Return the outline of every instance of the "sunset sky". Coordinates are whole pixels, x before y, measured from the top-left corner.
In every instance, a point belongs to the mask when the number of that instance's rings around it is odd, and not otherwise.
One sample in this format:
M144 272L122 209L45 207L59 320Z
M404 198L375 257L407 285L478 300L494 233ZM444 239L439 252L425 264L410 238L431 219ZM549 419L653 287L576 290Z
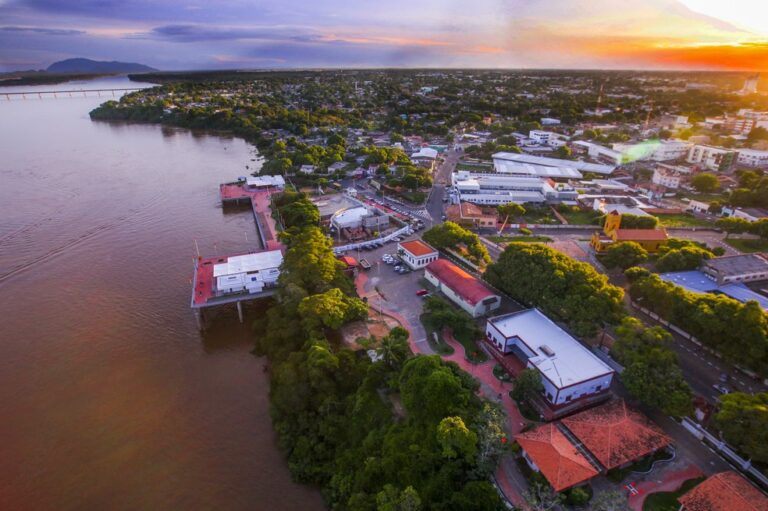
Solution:
M73 57L140 62L161 69L316 67L479 67L768 70L768 0L345 0L82 0L0 0L0 71L43 68L57 60Z

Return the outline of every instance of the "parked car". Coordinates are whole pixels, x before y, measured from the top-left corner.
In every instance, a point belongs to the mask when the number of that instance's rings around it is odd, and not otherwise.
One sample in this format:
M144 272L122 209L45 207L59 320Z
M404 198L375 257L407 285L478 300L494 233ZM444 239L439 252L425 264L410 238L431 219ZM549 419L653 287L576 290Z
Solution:
M713 387L716 390L721 394L728 394L732 391L726 386L721 384L714 384Z
M424 289L420 289L416 291L416 295L421 297L429 293L428 290Z
M719 381L723 383L726 383L730 378L730 376L726 373L721 373L719 377Z

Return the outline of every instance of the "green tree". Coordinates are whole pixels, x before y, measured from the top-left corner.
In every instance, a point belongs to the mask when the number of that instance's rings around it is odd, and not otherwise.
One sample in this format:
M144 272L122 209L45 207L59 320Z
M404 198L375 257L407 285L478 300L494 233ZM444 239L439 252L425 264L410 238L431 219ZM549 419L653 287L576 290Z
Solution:
M719 218L715 223L716 227L726 232L726 240L731 234L735 234L747 232L750 228L750 222L742 218L730 217Z
M692 411L692 393L677 363L677 356L671 349L672 336L660 327L644 328L639 320L630 317L623 320L617 331L617 338L612 351L617 360L626 366L620 377L622 382L630 393L637 399L649 406L657 408L669 415L684 416Z
M465 412L471 397L469 390L464 387L461 380L452 369L443 363L438 355L416 357L408 360L404 366L400 376L400 386L402 401L409 413L417 420L436 422L449 415L460 415Z
M496 263L489 265L483 277L495 287L508 294L514 299L529 306L540 308L545 314L567 323L577 335L594 336L604 322L617 323L624 314L623 299L623 290L610 284L606 276L600 274L589 264L576 261L564 254L542 244L530 243L514 243L508 245Z
M607 268L620 268L625 271L627 268L641 264L648 259L648 253L640 244L630 241L613 244L609 246L602 257L602 261Z
M544 387L541 380L541 375L538 370L531 368L526 368L519 374L515 380L512 392L512 397L517 401L527 401L542 394Z
M460 250L464 246L465 253L461 254L477 264L489 263L491 259L486 247L481 242L479 236L453 222L448 221L433 227L425 232L421 238L435 248L442 249Z
M383 362L393 369L399 369L402 365L412 354L410 347L407 341L409 335L408 331L400 327L394 327L381 341L380 347L377 351L382 358Z
M419 511L421 508L421 500L416 490L411 486L407 487L402 491L390 484L386 484L381 492L376 495L376 506L377 511Z
M437 427L437 437L442 449L443 456L447 458L462 458L469 462L473 460L476 454L478 437L476 433L468 429L461 417L452 416L442 419Z
M721 430L726 441L755 461L762 463L768 462L768 393L747 394L738 392L720 396L720 410L715 417L715 422Z
M714 254L708 250L698 246L690 245L668 251L658 258L655 264L657 271L662 272L670 272L692 270L700 267L703 260L711 258Z
M523 496L530 509L534 511L549 511L558 508L564 500L564 496L555 493L551 487L547 485L546 486L539 483L534 483L524 492Z
M307 326L307 330L312 331L324 327L334 330L338 329L344 324L354 319L363 319L367 314L368 306L361 299L345 296L339 288L333 288L328 291L303 298L298 309L300 315Z
M693 188L702 193L711 193L716 191L721 187L718 178L713 174L708 172L704 172L694 176L691 180L691 184Z
M525 214L525 209L522 205L515 203L508 203L497 206L498 215L502 218L517 218Z
M557 148L556 153L557 157L563 159L571 159L572 157L572 151L568 146L564 145L562 146Z

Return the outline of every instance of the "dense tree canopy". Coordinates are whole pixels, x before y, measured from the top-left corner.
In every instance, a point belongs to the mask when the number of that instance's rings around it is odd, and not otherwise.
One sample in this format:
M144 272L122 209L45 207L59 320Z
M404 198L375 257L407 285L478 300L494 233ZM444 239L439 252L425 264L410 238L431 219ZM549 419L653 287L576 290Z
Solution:
M630 241L625 241L609 245L605 252L601 257L603 264L608 268L620 268L623 270L636 265L641 264L648 259L648 253L640 244Z
M425 241L434 247L440 249L450 249L454 251L464 249L460 254L476 264L490 263L491 259L486 248L480 240L479 236L453 222L448 221L433 227L425 232L422 237Z
M694 176L691 180L691 186L698 191L704 193L711 193L716 191L721 187L718 178L713 174L708 172L704 172Z
M541 308L547 315L566 322L579 335L594 335L603 322L616 323L623 315L623 291L619 288L609 284L606 276L598 273L591 265L577 261L560 252L541 244L514 243L508 246L495 264L490 264L483 276L488 282L524 304Z
M706 293L693 293L671 283L663 281L657 274L638 274L631 276L630 295L634 301L655 312L671 323L682 328L707 346L721 353L728 361L748 367L764 375L768 369L768 318L758 303L754 301L742 303L724 295L718 295Z
M715 417L715 422L721 430L726 441L755 461L762 463L768 462L768 393L749 394L737 392L725 395L720 398L721 406Z
M683 417L692 411L692 393L677 363L677 357L671 348L672 337L667 331L660 327L645 328L637 318L626 317L617 329L617 338L612 350L617 360L626 367L620 376L621 381L635 398L647 405L661 410L666 414Z

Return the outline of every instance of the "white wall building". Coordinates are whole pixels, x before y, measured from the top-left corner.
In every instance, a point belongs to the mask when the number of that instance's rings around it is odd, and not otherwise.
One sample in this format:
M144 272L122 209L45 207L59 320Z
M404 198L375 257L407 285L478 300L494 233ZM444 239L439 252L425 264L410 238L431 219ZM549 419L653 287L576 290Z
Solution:
M575 201L579 194L572 186L562 183L555 183L548 179L497 174L478 174L465 171L460 171L452 174L452 183L460 201L465 201L480 205L496 205L510 203L525 203L562 202Z
M753 168L768 168L768 151L764 151L749 149L740 149L737 160L738 164Z
M576 141L572 143L577 149L587 153L588 157L598 160L608 162L613 165L619 165L623 163L624 159L624 155L619 151L586 141Z
M710 170L715 170L726 171L730 169L734 163L737 157L737 152L730 149L705 145L694 145L689 151L686 162L696 164Z
M614 371L586 348L537 309L529 309L488 319L486 326L486 337L500 352L517 357L527 367L537 369L541 375L546 398L552 405L562 405L577 399L607 391L610 387Z
M652 183L671 189L679 189L683 177L681 172L676 168L668 165L660 164L656 164L652 178Z
M651 140L639 143L617 143L612 146L614 150L622 153L626 161L648 160L657 161L672 161L685 158L693 144L686 141L674 139L668 140Z
M283 259L280 249L230 257L225 262L214 265L213 272L216 287L214 292L217 296L229 294L245 293L250 294L262 292L266 288L275 286L280 273L279 269Z
M539 156L506 152L500 152L492 155L496 166L497 160L507 162L508 165L520 165L527 164L539 167L549 167L557 169L571 169L580 172L587 172L607 175L612 173L616 170L616 165L611 165L591 163L578 160L568 160L557 158ZM566 176L565 177L571 178L574 176Z
M282 175L261 175L257 176L248 176L246 179L246 186L254 188L262 188L275 187L281 189L283 189L285 185L285 181Z
M440 257L438 251L429 245L420 240L412 240L398 243L398 251L401 255L401 259L413 270L424 268L430 263L437 260Z
M564 135L554 132L542 130L531 130L529 133L529 138L539 144L554 147L560 147L566 145L567 141L570 138Z

